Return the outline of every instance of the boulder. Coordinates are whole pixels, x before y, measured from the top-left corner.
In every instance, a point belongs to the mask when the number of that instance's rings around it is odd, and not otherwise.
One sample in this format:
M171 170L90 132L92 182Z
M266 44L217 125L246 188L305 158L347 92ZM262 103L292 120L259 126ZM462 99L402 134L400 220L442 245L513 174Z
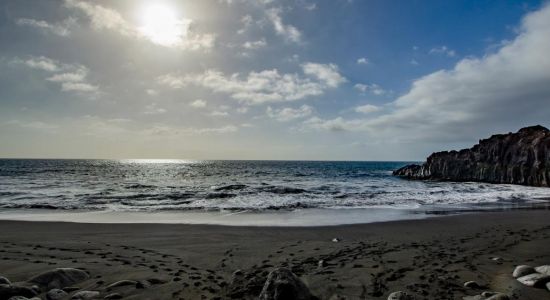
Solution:
M15 296L8 299L9 300L41 300L41 299L37 297L29 298L21 296Z
M10 285L11 283L6 277L0 276L0 284L5 284Z
M37 295L37 292L30 288L26 287L11 285L6 284L2 284L1 286L0 284L0 299L9 299L15 296L21 296L29 298L29 297L33 297Z
M269 273L259 297L260 300L309 300L313 298L307 286L293 273L289 269L283 268L277 268Z
M75 293L71 298L71 299L76 300L80 300L95 299L99 297L100 293L101 292L95 291L82 291Z
M539 266L535 268L536 272L544 274L550 275L550 265L541 265L543 266Z
M534 268L530 266L526 265L519 265L514 269L513 274L512 274L514 278L517 278L534 273L536 272Z
M518 281L523 284L530 287L541 288L545 288L546 284L550 281L550 275L538 273L534 273L528 275L517 278Z
M38 275L30 279L29 282L34 283L42 287L49 289L61 289L68 286L85 281L91 277L84 271L79 269L69 268L56 268L58 269L51 270Z
M48 291L46 295L46 299L49 300L59 300L67 296L68 294L68 293L60 289L53 289L49 291Z
M405 292L401 291L397 291L390 294L387 299L390 300L413 300L414 298L413 296Z
M487 139L482 140L471 148L458 151L446 151L434 153L428 157L426 162L421 165L408 165L393 172L394 175L410 179L424 179L454 181L471 181L495 183L503 183L550 187L550 130L539 125L523 128L515 133L502 134L494 135Z

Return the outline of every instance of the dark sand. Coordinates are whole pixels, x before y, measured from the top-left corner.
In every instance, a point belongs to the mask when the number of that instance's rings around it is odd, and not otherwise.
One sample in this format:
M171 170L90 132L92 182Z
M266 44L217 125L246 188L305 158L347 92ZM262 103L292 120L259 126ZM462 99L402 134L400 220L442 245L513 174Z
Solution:
M415 294L418 299L456 299L490 290L507 293L514 299L531 300L550 299L550 291L525 287L511 277L514 267L519 264L539 265L550 264L550 210L534 210L485 213L440 217L421 220L327 227L284 228L149 224L94 224L0 221L0 274L14 282L23 281L43 271L58 267L72 267L86 269L93 278L77 285L79 288L101 291L101 298L111 292L118 292L128 299L168 299L257 298L268 272L278 266L288 266L307 283L314 295L324 299L386 299L391 292L401 290ZM167 282L153 284L143 289L128 286L106 290L108 284L124 279L143 281L154 278ZM232 272L241 269L247 279L245 284L231 285ZM463 283L471 280L487 286L484 290L464 289ZM501 257L502 261L494 261L492 257ZM320 260L324 260L325 266L318 266ZM333 238L340 238L341 242L332 242Z

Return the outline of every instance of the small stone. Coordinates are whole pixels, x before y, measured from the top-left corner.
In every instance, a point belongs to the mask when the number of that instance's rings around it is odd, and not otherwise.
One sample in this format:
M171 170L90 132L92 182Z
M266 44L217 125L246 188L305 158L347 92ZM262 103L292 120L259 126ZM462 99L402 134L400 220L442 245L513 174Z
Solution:
M550 282L546 284L546 287L549 292L550 290Z
M492 257L491 260L498 262L502 262L503 260L503 258L499 257Z
M519 265L514 269L513 274L512 274L514 278L517 278L531 274L536 272L534 268L530 266L526 265Z
M326 264L325 260L319 260L318 263L318 268L322 268L326 266Z
M339 242L342 240L339 238L334 238L333 237L332 242Z
M71 299L76 300L82 300L93 299L99 297L100 293L97 291L82 291L75 293L71 298Z
M391 293L388 297L387 300L413 300L414 298L413 296L405 292L401 291Z
M124 297L120 294L116 293L111 293L113 294L110 294L104 297L104 299L121 299Z
M484 291L486 292L482 292L481 295L484 297L488 298L494 295L498 294L499 293L488 291Z
M540 288L544 288L549 281L550 283L550 275L538 273L534 273L528 275L517 278L518 281L523 284L530 287Z
M485 300L486 298L484 296L480 295L476 295L472 296L465 296L461 298L464 300Z
M75 284L91 278L85 271L79 269L69 268L58 268L53 270L42 273L30 279L29 282L34 283L46 288L51 289L57 288L58 289Z
M53 289L49 291L48 291L46 295L46 299L49 300L58 300L63 298L67 296L68 294L68 293L60 289Z
M496 293L496 294L486 299L487 300L510 300L509 296L505 294L501 293Z
M473 281L469 281L464 283L464 287L475 289L478 289L482 287L477 283L478 282Z
M539 266L535 268L536 272L548 275L550 275L550 265L541 265L543 266Z
M107 286L107 288L113 288L125 286L129 286L131 285L135 286L137 283L137 281L129 280L121 280Z
M6 277L0 276L0 284L6 284L10 285L11 283Z

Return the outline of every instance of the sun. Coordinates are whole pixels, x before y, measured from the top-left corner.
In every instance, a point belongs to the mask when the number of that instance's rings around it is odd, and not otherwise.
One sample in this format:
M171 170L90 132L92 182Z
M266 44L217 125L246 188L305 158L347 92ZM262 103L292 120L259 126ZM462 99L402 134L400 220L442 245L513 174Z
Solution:
M184 19L179 19L175 9L169 6L160 4L154 4L143 7L140 17L141 26L139 28L140 33L153 42L160 45L167 46L174 46L181 42L186 32L186 29L188 25Z

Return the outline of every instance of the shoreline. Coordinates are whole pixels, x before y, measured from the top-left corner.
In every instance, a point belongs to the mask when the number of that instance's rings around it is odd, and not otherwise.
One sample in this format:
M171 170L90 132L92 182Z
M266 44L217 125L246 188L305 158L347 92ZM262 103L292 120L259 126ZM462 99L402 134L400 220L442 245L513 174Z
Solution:
M333 226L297 227L267 227L175 224L107 224L52 222L0 221L1 274L14 282L23 281L38 273L58 267L72 267L85 269L93 278L76 285L82 289L99 291L102 297L111 292L118 292L127 299L193 299L230 298L253 299L257 297L269 271L281 266L288 267L302 279L316 296L323 299L339 296L349 299L386 299L391 292L402 290L417 295L418 299L455 299L489 290L506 293L514 299L543 299L550 296L549 291L522 286L510 276L515 266L522 264L539 265L550 264L550 210L515 210L502 212L463 214L422 219ZM108 290L107 285L120 280L144 281L148 279L158 279L162 282L143 289L128 286ZM462 284L473 279L487 287L482 290L464 288ZM233 273L239 269L248 280L243 283L235 283Z
M407 220L418 220L436 217L470 214L480 214L512 211L535 210L550 210L550 202L545 202L511 206L507 204L500 205L492 203L481 206L425 206L421 208L388 207L348 208L326 208L282 210L244 211L219 210L213 211L198 210L178 211L118 211L100 210L96 211L84 210L55 210L33 209L0 209L0 221L56 222L99 224L175 224L198 225L212 225L246 227L311 227L334 226L356 225Z

